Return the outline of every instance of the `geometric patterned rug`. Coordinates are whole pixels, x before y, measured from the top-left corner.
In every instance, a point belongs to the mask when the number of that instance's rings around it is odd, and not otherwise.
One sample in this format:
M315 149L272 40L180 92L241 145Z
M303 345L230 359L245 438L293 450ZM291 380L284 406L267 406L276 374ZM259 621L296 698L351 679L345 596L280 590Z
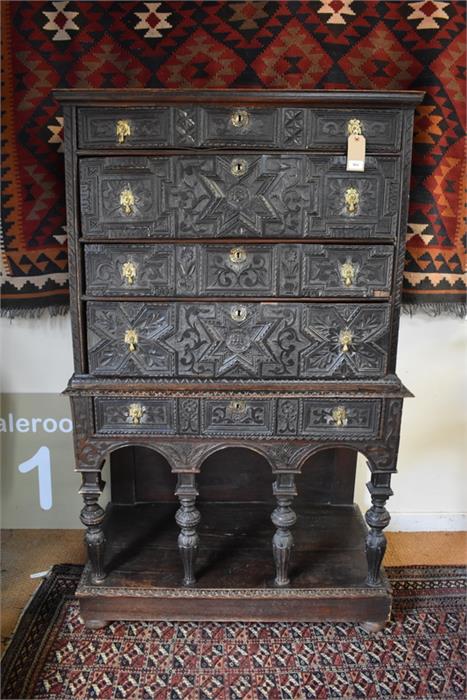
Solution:
M3 229L0 233L0 261L3 267L2 315L21 316L66 312L68 304L67 232L65 222L62 113L51 92L56 88L255 88L400 90L424 90L427 95L415 114L413 161L403 293L403 303L413 309L422 307L434 313L465 309L465 131L466 88L465 83L466 9L465 1L405 0L314 0L274 2L168 2L53 0L26 1L0 1L2 17L2 201Z
M392 619L384 631L374 634L367 633L358 625L348 623L140 622L114 622L102 630L88 631L80 621L77 602L72 598L83 567L73 565L54 566L26 608L3 659L2 698L119 698L173 700L287 700L315 698L369 698L403 700L410 698L441 699L466 698L466 571L460 567L388 567L386 571L392 583L394 596Z

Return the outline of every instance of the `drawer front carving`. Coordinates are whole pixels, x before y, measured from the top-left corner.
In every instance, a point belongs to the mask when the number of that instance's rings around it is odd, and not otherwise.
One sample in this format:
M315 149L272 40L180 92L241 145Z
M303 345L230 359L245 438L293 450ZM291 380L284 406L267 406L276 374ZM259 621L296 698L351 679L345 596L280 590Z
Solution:
M391 289L393 250L391 246L358 246L278 244L274 245L185 245L90 244L85 247L86 273L86 292L93 296L131 295L170 296L233 296L327 296L336 297L365 296L388 297Z
M178 429L176 403L174 399L166 398L142 398L136 397L131 399L123 398L115 398L109 399L95 398L95 415L96 429L97 433L129 434L134 433L143 434L147 433L156 434L175 434Z
M374 110L310 109L293 106L286 107L214 106L185 106L105 108L79 108L78 113L78 140L80 149L108 149L113 148L123 150L145 148L194 147L229 147L287 149L313 149L345 152L349 127L353 119L358 121L362 132L365 136L369 153L381 151L396 152L401 149L401 113L389 110Z
M323 436L327 435L335 437L353 436L353 438L378 436L381 408L381 402L377 400L367 400L363 401L339 399L323 400L304 399L303 404L303 411L301 419L300 432L307 436Z
M325 398L314 399L310 398L301 399L289 398L278 399L277 412L277 436L300 436L342 439L358 439L366 437L376 437L379 432L381 413L381 401L377 399L356 400L342 397L329 399Z
M380 377L385 373L387 365L389 308L383 304L332 304L210 303L179 303L91 302L87 304L88 324L88 355L90 372L97 375L114 376L140 376L194 378L243 378L247 379L337 377Z
M227 398L176 398L126 397L110 398L98 397L94 400L96 430L97 434L136 434L167 435L176 434L224 437L271 437L294 438L304 435L312 439L319 438L350 440L375 437L379 434L381 414L381 399L362 400L344 397L318 398L258 398L242 394Z
M249 237L309 237L392 238L397 234L400 199L400 164L398 156L367 157L365 173L347 172L345 156L272 155L223 155L174 156L170 158L124 157L84 159L80 162L80 186L82 235L111 238L126 237L177 237L181 238L242 236Z
M87 245L85 249L85 262L86 292L91 295L99 296L120 295L149 295L160 296L169 295L174 292L175 262L175 253L174 246L156 245L152 246L98 245Z
M78 139L80 148L95 149L103 149L116 148L120 149L151 148L161 148L173 146L176 142L183 147L195 146L197 142L195 109L191 108L152 107L148 109L128 107L124 109L104 108L95 109L91 108L83 108L78 111Z
M229 108L213 106L201 109L201 121L202 127L201 144L208 147L219 146L232 146L275 147L281 146L280 129L282 110L274 108L270 108L230 107ZM304 126L302 122L302 140L304 137ZM302 115L303 123L303 110L300 110Z
M309 245L280 245L277 250L278 256L277 265L280 295L347 297L351 296L380 297L389 297L392 282L393 246L348 246L307 244Z
M202 402L202 414L201 418L202 434L209 435L274 435L274 399L247 399L241 398L225 400L206 400Z
M367 152L380 151L398 151L401 147L402 120L401 113L388 110L373 110L369 111L361 110L338 110L318 109L313 111L309 133L309 145L315 148L333 150L337 148L346 148L348 134L351 129L350 120L358 119L361 133L365 136Z

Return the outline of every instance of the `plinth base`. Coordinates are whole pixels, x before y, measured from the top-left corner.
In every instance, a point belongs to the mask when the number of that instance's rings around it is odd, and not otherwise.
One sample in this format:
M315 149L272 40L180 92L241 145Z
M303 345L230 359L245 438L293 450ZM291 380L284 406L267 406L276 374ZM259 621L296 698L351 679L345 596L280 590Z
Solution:
M357 506L311 506L301 510L293 530L295 544L290 564L290 586L278 588L274 585L274 568L271 543L274 529L270 520L273 504L251 503L199 503L202 521L199 527L200 545L195 564L196 583L189 587L182 586L182 566L177 546L178 529L174 519L176 507L172 504L160 503L131 506L110 506L105 527L107 541L105 568L108 575L101 584L92 584L89 563L85 568L77 591L83 619L88 626L95 628L111 620L312 621L349 621L365 623L366 629L375 630L383 628L389 618L392 597L389 584L383 571L378 587L366 587L367 563L365 553L366 526Z

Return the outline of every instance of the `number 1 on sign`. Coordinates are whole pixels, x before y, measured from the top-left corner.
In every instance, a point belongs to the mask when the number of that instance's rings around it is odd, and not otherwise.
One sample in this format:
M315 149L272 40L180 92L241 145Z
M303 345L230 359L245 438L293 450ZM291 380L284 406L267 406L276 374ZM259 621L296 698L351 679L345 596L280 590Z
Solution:
M52 489L51 468L50 451L48 447L42 445L38 450L30 459L22 463L18 466L18 470L22 473L28 473L37 467L38 471L39 503L42 510L50 510L52 506Z

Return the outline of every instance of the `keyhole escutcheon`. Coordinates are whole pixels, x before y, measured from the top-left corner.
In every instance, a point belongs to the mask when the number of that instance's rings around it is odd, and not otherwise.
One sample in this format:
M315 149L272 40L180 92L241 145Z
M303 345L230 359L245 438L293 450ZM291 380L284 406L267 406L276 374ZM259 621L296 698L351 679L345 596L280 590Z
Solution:
M249 113L245 110L235 110L231 116L231 123L234 127L239 128L243 128L247 126L249 122Z
M239 322L245 320L245 319L247 315L247 311L246 307L242 306L233 306L230 313L231 315L232 320Z
M238 177L246 173L248 168L247 162L244 159L236 158L232 160L231 167L231 172L234 176Z

